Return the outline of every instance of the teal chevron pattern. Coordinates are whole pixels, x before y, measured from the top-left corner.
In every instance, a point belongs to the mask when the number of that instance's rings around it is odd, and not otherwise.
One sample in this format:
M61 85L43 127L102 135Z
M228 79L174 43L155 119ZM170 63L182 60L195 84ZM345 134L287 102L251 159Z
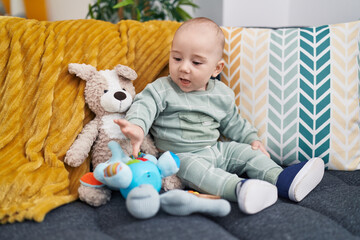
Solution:
M328 25L316 28L304 28L300 29L300 93L299 100L300 104L299 115L300 119L299 128L299 145L300 149L298 159L304 161L312 157L321 157L326 164L329 160L330 136L330 46L330 33Z
M267 132L268 130L267 140L268 150L271 155L272 159L281 164L289 165L297 159L298 143L298 136L291 133L298 132L298 93L297 89L299 76L298 63L299 54L298 50L299 46L299 32L295 29L288 29L286 30L280 30L272 31L270 36L269 59L269 102L268 119Z

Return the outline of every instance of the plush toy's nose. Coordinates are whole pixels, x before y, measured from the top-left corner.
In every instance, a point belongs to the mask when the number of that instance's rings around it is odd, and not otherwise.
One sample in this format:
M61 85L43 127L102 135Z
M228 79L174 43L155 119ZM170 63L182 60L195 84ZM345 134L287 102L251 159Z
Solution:
M120 101L125 99L126 98L126 94L122 92L116 92L114 95L114 97Z

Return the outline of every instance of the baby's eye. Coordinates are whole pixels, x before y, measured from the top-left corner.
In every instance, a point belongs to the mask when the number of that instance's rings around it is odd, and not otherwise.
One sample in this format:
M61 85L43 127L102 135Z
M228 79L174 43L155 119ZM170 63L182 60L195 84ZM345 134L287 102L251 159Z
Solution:
M173 59L176 61L181 61L181 58L174 57Z
M194 66L195 65L198 65L203 64L201 62L193 61Z

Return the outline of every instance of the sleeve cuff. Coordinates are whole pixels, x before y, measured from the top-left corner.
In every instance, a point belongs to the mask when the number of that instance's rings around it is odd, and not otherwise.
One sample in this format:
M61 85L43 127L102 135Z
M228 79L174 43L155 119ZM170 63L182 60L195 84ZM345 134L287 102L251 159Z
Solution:
M255 141L258 140L256 141L261 141L257 134L258 133L254 133L249 135L244 139L244 143L249 144L250 144Z
M147 129L145 124L142 120L138 119L128 119L129 122L138 126L142 128L144 132L145 137L148 133L149 129Z

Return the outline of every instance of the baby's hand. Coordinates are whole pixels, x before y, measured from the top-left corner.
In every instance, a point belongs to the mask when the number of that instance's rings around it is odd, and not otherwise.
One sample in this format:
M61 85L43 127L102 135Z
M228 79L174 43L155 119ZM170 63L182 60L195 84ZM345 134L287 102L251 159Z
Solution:
M140 147L144 139L144 132L142 128L136 125L131 123L124 119L115 119L114 122L119 125L122 132L127 138L129 138L132 145L133 150L132 154L133 156L137 156L138 152L140 151Z
M258 149L264 153L264 154L270 158L270 154L267 151L265 147L261 141L255 140L257 141L253 141L251 144L253 150L258 150Z

